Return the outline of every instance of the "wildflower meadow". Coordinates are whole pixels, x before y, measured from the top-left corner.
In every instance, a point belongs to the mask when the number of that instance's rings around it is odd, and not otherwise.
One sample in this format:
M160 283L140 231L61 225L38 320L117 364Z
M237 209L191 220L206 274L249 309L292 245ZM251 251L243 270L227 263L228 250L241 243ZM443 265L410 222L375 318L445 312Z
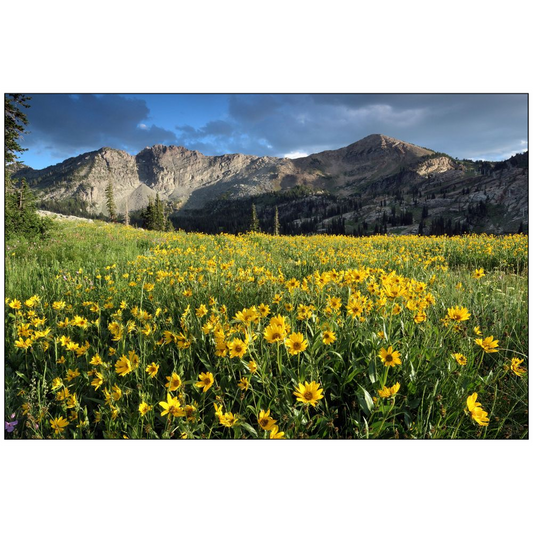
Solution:
M7 242L5 266L5 438L84 439L167 439L528 439L528 237L475 235L456 237L383 236L358 238L343 236L274 236L254 232L240 235L148 232L116 224L61 222L49 240L34 243L23 240Z

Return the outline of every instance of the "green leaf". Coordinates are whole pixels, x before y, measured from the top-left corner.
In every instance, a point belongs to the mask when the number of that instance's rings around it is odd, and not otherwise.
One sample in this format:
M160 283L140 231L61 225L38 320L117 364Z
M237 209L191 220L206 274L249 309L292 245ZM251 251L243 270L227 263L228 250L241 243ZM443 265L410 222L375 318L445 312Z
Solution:
M409 361L410 368L409 377L411 381L414 381L416 377L416 373L413 366L412 361Z
M340 361L344 362L344 357L339 353L335 351L331 351L328 353L332 353L330 354L337 356L340 360Z
M358 374L359 370L357 367L355 370L354 370L349 374L344 382L345 385L350 383L355 377Z
M374 404L371 396L360 384L359 386L361 390L362 394L357 394L358 401L364 413L369 417L374 407Z
M92 401L98 404L103 405L105 403L104 400L103 400L99 398L87 397L84 399Z
M257 432L252 426L247 423L243 422L241 422L240 425L240 427L247 431L247 432L253 436L253 437L258 438L258 436Z
M18 371L15 371L16 375L22 379L27 383L29 384L29 378L22 373Z
M411 399L408 403L409 408L414 409L416 409L420 404L421 403L421 399L419 398L413 398L415 399Z
M368 374L370 380L372 384L379 380L378 379L378 378L376 370L375 361L373 360L369 363Z

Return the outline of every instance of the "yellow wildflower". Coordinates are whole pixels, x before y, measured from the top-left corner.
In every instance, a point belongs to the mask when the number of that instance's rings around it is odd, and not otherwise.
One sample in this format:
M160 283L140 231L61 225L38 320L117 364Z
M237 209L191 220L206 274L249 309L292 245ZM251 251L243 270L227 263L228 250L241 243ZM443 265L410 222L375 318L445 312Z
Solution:
M319 388L321 385L313 381L311 383L305 382L305 384L299 383L296 388L296 392L292 393L297 397L297 400L305 404L311 404L314 408L319 400L323 398L323 389Z
M285 340L285 345L290 355L295 355L302 352L307 348L308 344L307 340L305 340L302 333L298 333L294 332Z
M478 393L474 393L467 398L467 405L470 415L474 421L475 421L480 425L487 426L489 422L488 416L487 418L488 413L481 408L481 404L477 401Z
M258 417L258 423L259 425L263 430L270 431L275 424L276 424L276 420L273 419L270 415L270 409L265 412L264 410L261 410Z
M475 343L481 347L486 353L493 353L498 351L497 349L499 341L497 340L493 340L493 335L482 340L480 339L475 339Z
M323 344L328 345L332 344L336 339L335 333L333 331L329 330L325 330L322 334L322 340Z
M250 384L249 379L245 377L242 377L237 385L240 389L244 391L249 389Z
M119 360L115 363L115 369L117 374L122 377L126 375L131 372L133 370L131 362L125 355L122 355Z
M202 388L204 393L214 384L214 377L212 373L210 372L204 372L199 375L199 380L195 385L196 387L201 388Z
M459 322L468 320L470 318L470 314L466 307L459 307L457 306L452 308L448 308L447 318L454 321Z
M452 353L452 355L455 359L459 365L464 366L467 364L467 360L465 356L463 354L459 353Z
M167 376L166 378L168 382L164 386L169 389L170 392L175 391L181 386L182 382L182 381L179 375L175 372L173 372L171 376Z
M230 358L237 357L242 358L245 353L246 353L247 349L247 343L237 338L235 338L230 341L227 344L230 354Z
M394 351L392 346L389 346L387 349L383 348L380 349L379 356L384 364L385 366L389 366L393 367L397 365L401 365L401 358L400 360L401 355L398 351Z
M284 439L285 432L280 432L278 426L276 425L274 425L271 430L270 435L270 439Z
M60 418L55 418L50 420L50 424L52 429L54 429L55 434L58 434L64 431L65 429L69 424L67 420L62 416L58 417Z
M520 377L527 372L526 369L525 369L520 366L522 362L523 363L524 359L512 358L511 365L511 369L516 375Z
M159 365L154 362L152 362L147 366L145 370L151 378L154 378L157 374L159 369Z
M140 412L141 416L144 416L152 409L145 401L141 402L138 408L139 412Z
M476 269L472 276L473 278L478 279L484 276L485 276L484 269L482 268L478 269Z
M384 385L383 389L379 390L378 391L379 396L382 398L386 398L394 396L399 390L400 389L400 385L398 382L390 388L385 386Z

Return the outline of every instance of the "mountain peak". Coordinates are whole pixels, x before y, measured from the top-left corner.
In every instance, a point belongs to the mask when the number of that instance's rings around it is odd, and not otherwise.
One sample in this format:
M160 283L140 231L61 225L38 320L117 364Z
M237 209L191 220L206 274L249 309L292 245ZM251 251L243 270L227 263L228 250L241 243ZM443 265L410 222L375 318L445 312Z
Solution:
M371 134L356 142L348 146L344 149L346 154L351 157L358 154L365 154L369 157L377 157L382 158L384 156L409 160L434 154L435 152L408 142L404 141L382 134Z
M387 147L402 146L413 148L417 150L422 150L429 154L434 152L409 142L404 141L382 134L371 134L351 145L372 145L379 146L383 148Z
M146 147L137 154L137 157L142 157L145 155L150 154L150 156L169 158L196 157L204 155L195 150L190 150L183 146L156 144L155 145Z
M359 141L357 142L361 142L367 140L377 140L379 141L384 140L395 141L402 142L397 139L387 136L383 134L375 133L376 134L371 134L365 137Z

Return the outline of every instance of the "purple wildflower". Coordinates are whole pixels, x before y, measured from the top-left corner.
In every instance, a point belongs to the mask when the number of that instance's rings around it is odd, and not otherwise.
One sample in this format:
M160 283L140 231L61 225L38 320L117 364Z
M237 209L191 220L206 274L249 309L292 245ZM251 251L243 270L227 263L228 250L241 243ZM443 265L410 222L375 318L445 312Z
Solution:
M13 422L5 422L5 430L9 433L13 432L13 431L15 427L18 423L18 420L14 420Z

